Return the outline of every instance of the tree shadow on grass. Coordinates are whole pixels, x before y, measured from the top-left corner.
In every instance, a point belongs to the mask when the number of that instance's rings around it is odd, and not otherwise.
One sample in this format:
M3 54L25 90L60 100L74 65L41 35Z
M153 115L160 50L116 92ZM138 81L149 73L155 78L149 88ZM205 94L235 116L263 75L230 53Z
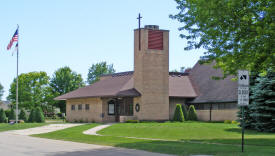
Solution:
M200 143L221 144L226 144L230 145L241 146L241 135L240 138L236 138L232 139L230 138L224 139L226 138L220 139L207 139L201 140L203 139L197 140L191 140L186 142L196 143ZM263 138L245 138L244 141L245 145L256 146L270 147L275 148L275 139ZM183 138L181 141L185 141Z
M245 129L245 133L248 135L274 135L275 137L275 133L269 132L260 132L255 130L249 129ZM241 134L242 133L242 129L240 128L227 128L229 129L225 129L225 131L238 133Z
M228 145L211 144L199 143L184 142L162 141L140 141L142 142L119 144L115 146L119 147L123 147L128 148L139 149L154 152L171 154L180 155L233 155L253 155L257 156L261 154L268 155L275 155L275 148L265 147L258 149L252 146L246 148L250 151L242 154L240 146L232 145L228 144Z

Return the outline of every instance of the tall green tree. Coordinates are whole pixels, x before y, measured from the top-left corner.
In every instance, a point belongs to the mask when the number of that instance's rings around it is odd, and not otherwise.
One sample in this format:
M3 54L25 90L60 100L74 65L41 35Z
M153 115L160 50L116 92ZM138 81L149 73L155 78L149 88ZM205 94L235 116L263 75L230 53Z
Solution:
M0 82L0 100L1 102L4 91L4 88L1 84Z
M55 71L52 78L51 77L50 83L52 95L47 98L51 99L52 97L56 97L64 94L79 88L84 86L85 85L82 78L80 74L78 74L70 69L69 67L62 67ZM61 112L63 112L63 114L66 110L66 106L65 101L55 101L55 105L60 108Z
M100 62L95 64L94 64L89 68L88 73L87 83L90 84L91 84L99 80L100 76L103 74L110 74L115 72L115 69L113 68L113 64L108 65L106 62Z
M251 116L254 120L255 121L251 123L254 129L260 131L275 132L275 74L272 70L268 70L267 74L268 75L257 78L257 82L259 82L255 85L256 86L251 88L252 92L251 100L252 102L249 107L251 111L250 117Z
M20 74L18 77L18 96L19 106L20 108L24 108L28 110L30 110L30 109L38 106L41 107L46 104L47 104L46 98L45 98L49 93L47 90L49 86L49 77L48 77L46 72L40 71L42 72L32 72ZM15 78L12 83L10 88L9 93L8 99L13 103L11 104L15 104L16 100L16 78Z
M224 72L224 77L232 74L236 75L238 69L245 69L263 72L272 66L274 71L275 53L275 16L275 0L193 0L175 0L178 5L177 8L180 11L174 15L170 15L171 18L177 20L184 25L178 29L183 33L179 36L186 39L188 46L185 48L186 50L202 48L206 49L204 59L201 60L202 63L216 61L216 67L221 68Z

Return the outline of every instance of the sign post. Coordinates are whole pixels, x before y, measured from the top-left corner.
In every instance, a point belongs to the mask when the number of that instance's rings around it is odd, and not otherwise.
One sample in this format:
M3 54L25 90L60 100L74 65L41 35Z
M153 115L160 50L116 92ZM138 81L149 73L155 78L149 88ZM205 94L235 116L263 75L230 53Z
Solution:
M244 128L245 124L244 113L244 107L249 105L249 72L246 70L239 70L238 73L238 105L241 107L242 111L242 152L244 152Z

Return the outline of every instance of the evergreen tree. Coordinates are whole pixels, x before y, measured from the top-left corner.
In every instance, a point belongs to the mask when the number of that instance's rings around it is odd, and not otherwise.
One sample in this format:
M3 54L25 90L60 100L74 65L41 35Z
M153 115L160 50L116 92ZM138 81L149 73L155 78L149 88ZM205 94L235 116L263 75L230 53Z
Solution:
M184 117L185 120L188 120L188 116L187 109L185 104L182 105L182 110Z
M16 119L16 115L14 109L11 109L11 110L10 114L8 118L10 119L8 120L15 120Z
M6 115L3 109L0 109L0 123L5 123L6 121Z
M199 120L198 119L196 111L194 105L190 105L188 112L188 120L195 121Z
M173 121L177 121L182 122L184 121L184 117L181 106L180 104L177 104L176 107L173 119Z
M274 132L275 132L275 72L273 72L270 68L267 72L266 76L259 77L257 80L258 82L255 87L252 88L253 96L252 94L251 100L252 98L252 103L250 107L252 111L251 117L255 118L255 123L252 124L255 129L259 131Z
M35 109L34 108L32 109L31 110L29 117L28 122L32 122L30 123L35 122Z
M38 123L46 122L45 121L44 115L40 107L37 107L35 110L35 121Z
M27 117L26 113L23 109L20 111L19 118L20 120L24 120L24 122L27 122Z

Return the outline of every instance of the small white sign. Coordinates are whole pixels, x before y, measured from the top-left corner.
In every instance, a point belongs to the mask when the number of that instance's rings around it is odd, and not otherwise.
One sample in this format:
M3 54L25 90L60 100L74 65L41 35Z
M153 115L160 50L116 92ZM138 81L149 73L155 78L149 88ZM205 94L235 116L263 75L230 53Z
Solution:
M241 106L245 106L249 105L249 87L243 87L239 86L238 89L238 105Z
M246 70L239 70L238 73L238 85L241 86L249 86L249 72Z
M239 70L238 73L238 105L241 106L245 106L249 105L249 72L246 70Z

